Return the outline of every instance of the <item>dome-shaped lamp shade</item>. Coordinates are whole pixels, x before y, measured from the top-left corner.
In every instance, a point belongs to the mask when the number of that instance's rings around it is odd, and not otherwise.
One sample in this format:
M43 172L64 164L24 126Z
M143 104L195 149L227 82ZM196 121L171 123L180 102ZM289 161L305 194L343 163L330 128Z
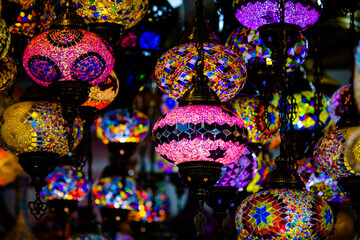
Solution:
M257 170L257 156L253 151L248 148L247 147L242 156L236 161L226 166L222 166L222 171L219 181L213 186L233 187L237 188L239 191L243 191L255 177Z
M352 84L348 84L343 86L335 91L331 97L329 101L329 113L331 117L331 118L335 123L338 121L345 110L345 106L348 101L350 101L350 97L353 91L354 91L353 86Z
M315 110L316 104L315 93L312 91L308 91L306 90L299 93L295 93L294 96L296 103L296 107L297 115L294 121L293 120L293 125L295 130L299 130L306 129L311 130L315 129L317 117ZM328 107L327 98L323 96L321 104L322 104L320 111L320 120L323 124L323 128L329 125L331 119L329 113ZM278 95L276 96L272 102L274 106L278 107L280 99Z
M236 215L236 225L240 239L307 239L311 240L316 239L321 239L326 240L330 238L333 230L334 218L331 209L322 198L303 190L281 189L272 189L258 192L246 198L238 208Z
M196 161L205 161L218 162L227 165L237 160L242 155L246 148L246 144L248 140L247 128L239 116L229 111L220 107L204 105L195 105L193 106L185 106L174 109L156 122L153 129L152 138L155 145L155 150L166 160L175 165L183 162Z
M335 180L337 179L354 175L360 175L360 173L356 173L350 166L348 162L347 158L345 154L345 148L348 140L352 133L359 129L358 127L351 127L353 128L335 129L330 129L325 133L323 137L319 139L314 151L314 158L318 166L330 177Z
M18 158L13 154L1 148L0 149L0 186L5 186L14 181L16 178L18 176L23 172L21 167L18 162Z
M105 23L103 22L121 24L125 28L129 28L133 26L139 22L143 17L145 15L148 4L148 0L128 0L124 1L116 0L76 0L75 2L77 5L79 15L83 17L87 22L94 23Z
M0 18L0 59L4 58L8 52L10 46L11 40L11 35L7 26L4 19Z
M119 89L119 81L114 71L107 77L107 79L98 85L90 88L90 92L88 100L81 106L95 107L97 110L101 110L108 106L115 98L117 96Z
M265 110L265 106L261 102L260 100L255 97L241 96L235 98L232 104L236 114L241 117L247 127L249 136L249 141L255 143L261 143L265 144L269 142L275 138L279 134L280 122L280 115L276 107L271 104L268 105L267 112L268 112L267 117L269 122L268 125L264 122L263 115Z
M113 177L107 177L101 178L95 181L92 187L93 201L95 205L101 208L110 208L131 210L134 209L138 209L138 201L136 193L136 186L134 180L128 178L124 181L125 185L124 187L123 183L122 178L118 176Z
M275 23L280 23L279 5L277 0L233 0L233 7L235 11L235 15L241 24L248 28L256 30L260 27L264 25ZM285 23L290 24L297 25L300 29L304 29L312 25L319 19L322 8L322 0L285 0Z
M266 47L262 40L258 31L243 27L239 27L230 34L227 41L226 46L234 52L239 54L242 58L250 67L259 63L263 63L267 65L273 65L271 57L272 53L270 49ZM288 49L287 54L287 58L285 64L285 68L287 73L293 72L295 70L304 62L307 56L308 52L308 42L305 36L299 33L300 37L296 44L291 48Z
M40 193L41 197L46 200L52 200L56 199L67 200L74 200L81 201L86 198L86 197L90 191L90 183L88 179L86 174L82 171L77 171L73 166L67 165L57 166L53 172L49 174L46 178L46 185Z
M214 43L204 43L204 60L205 66L204 73L209 79L209 85L217 94L221 101L225 101L235 96L242 88L246 80L246 69L242 59L236 54L231 51L224 46ZM177 46L169 50L161 56L157 63L155 71L156 79L159 88L172 98L175 100L183 96L186 90L192 87L191 81L196 72L195 70L196 62L198 59L198 53L195 43L190 43Z
M97 137L102 140L104 144L108 144L110 142L115 142L126 143L124 142L138 143L145 138L148 132L149 128L149 121L146 115L139 111L136 110L135 109L131 115L127 110L119 109L115 110L111 110L106 113L103 118L98 118L95 125L96 133Z
M17 18L15 23L8 28L12 34L20 34L32 37L34 36L36 27L36 22L38 11L36 4L36 1L20 1L22 8ZM53 1L45 1L41 3L42 5L40 16L41 26L41 31L45 31L49 29L51 23L55 17L55 9Z
M314 174L311 175L309 180L306 183L306 189L310 192L314 194L316 194L322 197L325 201L330 202L342 202L346 200L347 198L341 190L339 186L338 185L338 181L334 180L323 173L322 173L317 176Z
M5 56L5 57L0 60L0 92L10 88L13 84L17 74L17 66L14 59L8 55Z
M110 74L113 68L114 63L114 59L107 44L95 34L88 31L77 29L65 29L61 30L52 30L42 33L31 40L25 50L23 58L23 64L26 71L31 78L40 85L47 86L52 83L58 81L80 81L89 83L92 85L97 85L106 79Z
M69 152L68 140L68 127L66 122L62 116L62 110L61 106L55 103L45 102L21 102L8 107L2 116L0 123L0 138L11 151L18 154L20 153L35 152L47 152L56 153L63 156ZM73 128L74 148L76 147L81 140L83 129L82 121L78 118L74 122Z

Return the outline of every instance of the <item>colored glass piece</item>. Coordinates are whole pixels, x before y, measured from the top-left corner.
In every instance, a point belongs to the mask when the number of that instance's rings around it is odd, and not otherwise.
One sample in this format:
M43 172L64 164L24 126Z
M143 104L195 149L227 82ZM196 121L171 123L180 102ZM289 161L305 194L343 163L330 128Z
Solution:
M253 239L291 239L304 240L321 239L325 240L330 239L333 231L334 219L331 209L327 203L320 197L303 190L281 189L273 189L271 190L264 190L249 196L242 202L237 211L235 220L240 239L248 240Z
M0 59L4 58L7 54L10 46L11 40L11 35L4 19L0 18Z
M49 174L46 178L46 185L40 193L41 197L46 200L62 199L63 200L74 200L81 201L86 198L86 197L90 191L90 182L88 179L86 174L82 171L77 171L73 166L67 165L62 166L57 166L53 172Z
M30 41L25 50L23 58L23 65L26 71L31 78L40 85L47 86L53 82L58 81L82 81L90 83L92 85L97 85L104 81L110 74L113 68L114 60L108 45L95 34L88 31L77 29L65 29L63 30L51 30L40 34Z
M127 142L131 142L138 143L145 138L148 132L149 128L149 121L146 115L139 111L134 110L131 116L127 110L120 109L115 110L111 110L106 113L103 118L99 118L96 120L95 127L97 137L102 140L104 144L108 144L110 142L120 142L122 143Z
M242 60L239 56L228 49L225 46L214 43L204 43L204 60L205 66L204 73L209 79L209 85L217 94L221 101L225 101L230 99L236 95L242 88L246 80L246 69ZM169 50L161 56L157 63L155 71L156 80L159 88L172 98L176 100L181 97L182 97L186 90L192 87L192 78L196 73L195 68L198 58L198 54L195 43L190 43L177 46Z
M348 101L350 101L350 97L353 91L354 91L352 83L341 87L334 92L329 101L329 113L331 117L332 120L336 123L340 118L344 112L345 110L345 106Z
M13 84L17 74L17 67L16 63L14 59L8 55L7 54L4 58L0 59L0 92L10 88Z
M130 178L126 178L124 187L123 183L122 178L118 176L113 177L109 177L101 178L95 181L92 187L93 201L95 205L101 208L105 207L109 208L124 209L130 210L133 209L137 210L139 205L138 201L136 194L136 185L134 181Z
M5 186L12 182L23 172L21 167L18 162L18 158L13 154L7 151L2 148L0 148L0 186Z
M186 106L177 108L168 113L157 121L153 127L152 138L155 145L155 149L159 154L162 157L172 164L177 165L180 163L190 161L215 161L227 165L235 161L242 155L246 148L246 144L248 140L248 134L244 122L235 114L227 110L220 107L203 105L196 105L192 106Z
M81 4L82 8L78 6L78 14L83 17L87 22L92 23L105 23L114 23L121 24L126 29L131 27L137 24L144 16L146 12L148 4L148 0L125 0L117 2L113 0L76 0L76 4Z
M105 81L96 86L91 87L90 90L89 98L88 99L82 106L94 107L98 110L101 110L108 106L115 98L117 96L119 89L119 81L114 71L112 71Z
M44 102L22 102L12 105L6 109L0 120L0 138L11 151L16 154L28 152L52 152L63 156L69 152L67 137L69 130L65 121L62 116L62 109L60 105L56 103ZM73 129L74 148L78 145L81 140L83 131L82 122L78 117L74 122Z
M279 5L277 0L233 0L233 7L235 11L235 15L241 24L248 28L256 30L261 26L274 23L280 23ZM285 23L296 25L302 29L306 29L308 27L312 25L319 19L320 15L323 5L321 0L285 0Z

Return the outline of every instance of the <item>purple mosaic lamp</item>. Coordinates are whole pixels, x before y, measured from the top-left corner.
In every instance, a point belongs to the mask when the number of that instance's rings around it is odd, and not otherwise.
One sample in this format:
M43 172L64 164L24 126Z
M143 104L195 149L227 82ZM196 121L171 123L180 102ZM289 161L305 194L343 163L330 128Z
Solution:
M348 84L341 87L334 92L329 101L329 113L331 117L332 120L336 123L340 118L343 114L346 109L346 103L350 100L352 91L354 91L353 85L352 84Z

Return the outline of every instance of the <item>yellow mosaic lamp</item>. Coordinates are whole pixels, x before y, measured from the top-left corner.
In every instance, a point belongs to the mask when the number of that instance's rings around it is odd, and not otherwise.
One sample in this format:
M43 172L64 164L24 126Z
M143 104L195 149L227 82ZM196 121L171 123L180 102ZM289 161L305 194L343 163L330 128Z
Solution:
M5 186L13 182L16 178L18 176L23 172L21 167L18 162L18 158L13 154L7 151L2 148L0 148L0 186Z
M17 66L14 59L8 55L5 56L5 57L0 60L0 92L1 92L10 88L13 84L17 74Z
M8 52L10 46L11 40L11 35L4 19L0 18L0 59L4 58Z

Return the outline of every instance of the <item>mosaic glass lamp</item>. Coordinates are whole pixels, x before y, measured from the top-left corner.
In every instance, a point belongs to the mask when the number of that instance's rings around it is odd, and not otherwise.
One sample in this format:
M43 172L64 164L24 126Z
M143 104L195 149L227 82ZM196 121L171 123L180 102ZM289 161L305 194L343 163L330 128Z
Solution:
M205 63L204 74L209 78L209 84L221 100L222 102L228 100L236 95L242 88L246 79L246 69L242 59L236 54L231 51L224 46L216 43L204 43L204 55ZM172 98L176 100L183 96L186 91L192 87L192 79L195 75L195 64L198 58L198 55L195 43L187 43L173 48L164 53L159 59L155 69L156 81L159 88Z
M350 102L351 94L354 90L353 86L352 84L348 84L343 86L334 92L329 101L329 113L331 117L332 120L336 123L340 118L343 114L346 109L345 105L349 100Z
M17 66L14 59L8 55L7 54L4 58L0 59L0 92L1 92L10 88L13 84L17 74Z
M18 162L18 158L13 154L8 151L7 151L2 148L0 148L0 186L5 186L12 182L23 172L21 167Z
M0 18L0 59L4 58L8 52L10 46L11 40L11 35L7 26L4 19Z
M280 116L278 111L274 105L270 104L267 108L268 126L267 125L262 117L265 111L265 107L258 98L251 96L243 96L241 95L232 100L232 107L237 115L241 117L247 127L249 136L249 141L253 143L261 143L265 144L271 141L279 134L280 126Z
M34 186L37 193L35 202L30 202L29 206L32 213L38 220L45 213L46 207L40 200L40 192L42 187L46 185L45 178L48 174L52 172L57 162L58 157L66 154L70 151L68 141L69 128L62 116L62 111L61 106L55 103L45 102L21 102L8 107L2 116L0 124L0 138L7 148L18 155L20 164L26 173L28 173L32 178L31 184ZM74 140L74 147L76 147L82 137L82 122L77 118L74 122L72 134Z

